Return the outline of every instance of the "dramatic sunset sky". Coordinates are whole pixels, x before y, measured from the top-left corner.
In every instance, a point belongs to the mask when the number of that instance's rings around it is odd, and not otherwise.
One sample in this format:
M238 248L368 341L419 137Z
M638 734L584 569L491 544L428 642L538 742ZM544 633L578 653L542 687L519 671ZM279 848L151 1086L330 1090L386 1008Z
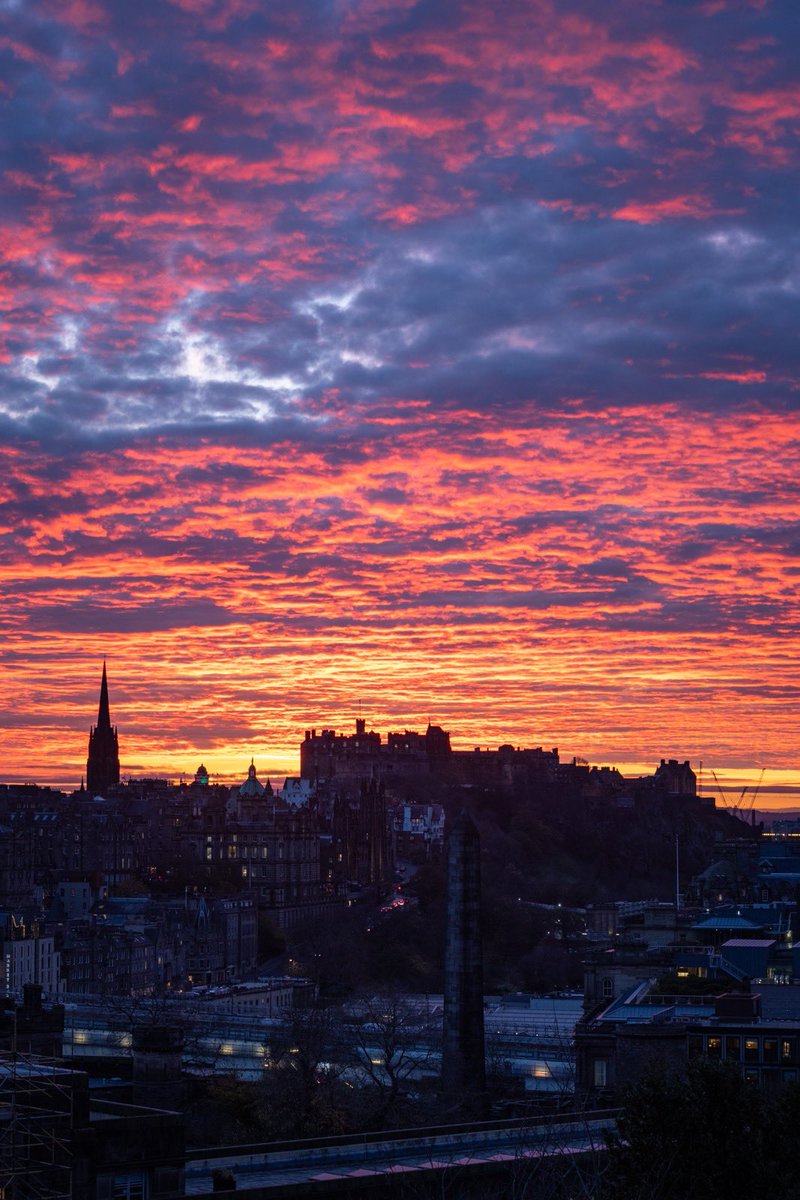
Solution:
M77 784L107 655L113 720L119 724L123 772L244 774L252 753L262 775L294 771L305 727L350 727L359 710L378 729L442 723L458 748L514 741L637 770L678 755L742 783L765 767L771 802L796 803L799 698L800 432L798 419L800 10L796 0L192 0L0 0L2 184L0 362L0 779Z

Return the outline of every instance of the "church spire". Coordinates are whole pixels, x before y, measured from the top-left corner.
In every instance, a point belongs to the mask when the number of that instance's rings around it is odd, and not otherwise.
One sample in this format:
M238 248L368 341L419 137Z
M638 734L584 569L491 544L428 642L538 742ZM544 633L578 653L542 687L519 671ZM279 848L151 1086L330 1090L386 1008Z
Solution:
M104 659L99 704L97 726L98 730L111 730L111 728L106 663Z
M91 795L104 795L107 790L120 782L120 771L117 728L111 726L106 664L104 660L101 686L97 725L90 730L86 777L86 786Z

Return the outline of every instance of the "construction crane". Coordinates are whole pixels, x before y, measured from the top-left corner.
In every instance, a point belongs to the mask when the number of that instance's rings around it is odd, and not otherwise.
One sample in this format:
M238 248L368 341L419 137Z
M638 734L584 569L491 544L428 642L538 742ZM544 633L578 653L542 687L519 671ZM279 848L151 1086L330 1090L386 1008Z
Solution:
M754 788L752 789L750 798L748 803L739 815L745 820L750 820L753 824L755 815L754 805L761 788L765 773L766 768L762 768L758 781ZM744 799L744 792L748 788L744 788L740 802Z
M712 768L712 774L721 798L726 809L730 810L732 806L729 802L727 795L720 782L714 770Z

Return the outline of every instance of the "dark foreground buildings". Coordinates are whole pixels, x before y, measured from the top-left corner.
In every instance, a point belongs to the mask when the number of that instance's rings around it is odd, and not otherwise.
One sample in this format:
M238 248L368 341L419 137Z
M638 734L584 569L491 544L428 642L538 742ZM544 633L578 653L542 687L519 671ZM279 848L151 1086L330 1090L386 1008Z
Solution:
M182 1195L185 1157L183 1121L179 1113L103 1099L91 1093L87 1074L59 1066L54 1060L17 1053L0 1056L0 1191L5 1200L163 1200Z
M204 766L187 782L144 779L121 783L117 732L110 721L108 680L103 669L98 719L90 737L87 790L66 795L35 787L0 788L0 972L7 1002L0 1010L0 1136L0 1200L23 1200L1 1173L5 1151L15 1180L37 1168L29 1135L35 1123L45 1148L67 1147L73 1200L169 1200L181 1191L183 1155L178 1109L186 1079L174 1077L188 1063L194 1080L204 1071L266 1080L280 1060L270 1050L271 1021L312 996L318 979L304 958L303 977L252 978L274 952L276 925L287 931L337 908L382 899L394 873L394 854L418 863L437 858L447 809L449 844L448 930L444 979L442 1087L448 1121L483 1115L486 1100L480 916L480 844L471 818L448 819L467 801L484 822L488 800L512 813L532 795L585 817L592 849L600 827L639 827L643 854L658 844L653 829L659 814L691 832L703 807L689 763L664 759L653 775L634 780L578 760L561 764L557 750L515 748L452 750L446 731L375 733L359 718L354 734L309 731L301 748L302 776L278 788L259 780L254 761L237 786L215 783ZM685 893L681 904L600 904L586 912L586 943L553 913L568 952L593 959L585 1015L577 1030L577 1088L595 1104L618 1103L620 1089L656 1059L681 1072L693 1056L725 1057L766 1089L800 1079L800 1001L780 1013L761 982L752 994L736 984L770 975L772 957L782 977L800 978L800 925L786 922L796 907L765 912L754 902L800 896L800 860L790 840L766 843L751 829L731 850L717 840L715 861ZM543 1049L533 998L507 997L523 1021L487 1023L493 1072L500 1052L518 1056L509 1104L527 1103L517 1084L522 1074L561 1104L572 1046L559 1041ZM427 1043L404 1098L416 1105L428 1083L439 1099L438 1038L431 1063ZM125 1060L128 1092L89 1088L81 1070L94 1071L108 1058ZM386 1089L378 1027L368 1020L358 1062ZM426 1171L455 1154L459 1183L474 1170L474 1195L482 1197L479 1163L465 1167L460 1142L423 1164ZM393 1163L371 1193L404 1195L409 1187ZM66 1159L55 1157L46 1168L51 1200L61 1193ZM162 1018L180 1010L181 1024L133 1023L133 1011ZM349 1195L350 1180L329 1178L323 1162L324 1187ZM226 1168L242 1151L219 1146L212 1157ZM353 1173L368 1194L362 1139ZM58 1056L61 1047L73 1056L71 1070L32 1055ZM192 1194L198 1190L197 1148L187 1155ZM381 922L405 902L392 887L392 903L379 909ZM726 898L735 912L702 912ZM300 1055L294 1027L284 1055ZM687 994L669 996L670 973ZM255 1174L241 1173L239 1188L254 1187ZM715 988L707 995L692 991L707 978ZM279 1105L286 1105L285 1076L279 1079ZM486 1170L505 1170L494 1152ZM116 999L118 1015L110 1022L105 1011ZM311 1072L312 1094L324 1080ZM792 989L774 986L779 1001ZM634 962L622 951L633 941ZM518 1138L510 1156L521 1158Z

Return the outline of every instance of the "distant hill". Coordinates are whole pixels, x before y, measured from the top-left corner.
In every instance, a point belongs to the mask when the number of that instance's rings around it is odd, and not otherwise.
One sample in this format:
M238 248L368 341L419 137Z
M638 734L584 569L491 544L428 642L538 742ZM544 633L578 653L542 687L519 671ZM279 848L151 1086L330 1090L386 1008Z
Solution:
M745 822L694 797L672 796L653 786L652 781L626 781L616 775L605 789L585 791L581 781L518 788L452 788L437 794L451 818L466 807L475 820L481 834L485 971L487 988L520 987L529 990L581 985L580 934L581 918L566 910L608 900L674 899L676 835L680 846L681 879L686 882L719 857L720 844L734 838L749 841L760 835ZM371 935L370 972L372 978L422 990L439 991L444 917L445 868L443 862L422 867L410 886L418 895L419 905L377 926ZM531 902L564 907L562 912L531 907Z

